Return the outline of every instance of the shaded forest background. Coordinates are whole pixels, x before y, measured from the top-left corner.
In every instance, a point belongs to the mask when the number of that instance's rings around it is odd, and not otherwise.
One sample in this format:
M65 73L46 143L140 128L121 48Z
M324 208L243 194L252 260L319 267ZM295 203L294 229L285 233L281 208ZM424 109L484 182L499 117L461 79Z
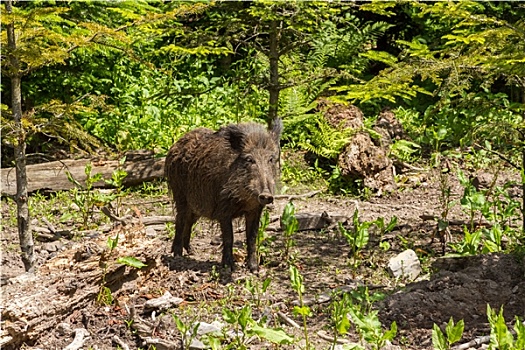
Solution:
M338 175L336 157L354 131L330 125L323 117L322 109L333 103L354 104L364 112L366 130L384 108L392 109L411 138L391 145L392 156L411 163L423 157L434 161L438 153L453 152L477 165L486 164L492 158L519 159L523 138L523 114L525 99L525 5L513 2L440 2L436 3L398 2L208 2L137 1L107 2L16 2L12 13L2 12L2 167L14 166L14 147L19 126L23 129L29 163L62 158L79 152L114 154L133 149L149 149L161 156L185 132L199 126L214 128L232 122L252 120L267 122L277 116L284 118L285 128L282 145L285 149L308 152L314 175L298 174L285 165L283 176L292 182L322 178L336 191L347 186ZM22 120L17 127L12 114L12 76L21 76ZM6 23L13 23L17 39L17 49L7 47ZM9 58L17 57L19 66L15 67Z

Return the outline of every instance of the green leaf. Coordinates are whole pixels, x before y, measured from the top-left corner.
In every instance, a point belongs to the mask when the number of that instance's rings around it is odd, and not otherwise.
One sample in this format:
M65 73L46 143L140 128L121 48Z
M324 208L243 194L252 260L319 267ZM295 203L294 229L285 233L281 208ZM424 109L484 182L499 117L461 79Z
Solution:
M387 340L392 341L395 337L397 334L397 324L394 320L394 323L393 321L389 330L385 332L382 338L383 340Z
M289 269L290 271L290 278L293 289L297 292L301 294L304 292L303 278L296 267L294 265L290 265Z
M351 325L350 321L346 315L345 315L337 322L336 327L338 334L342 335L346 335Z
M516 337L515 346L518 349L525 349L525 326L520 319L516 316L515 318L515 322L514 329L516 333Z
M139 269L143 267L148 266L138 259L134 257L128 256L124 257L121 257L117 259L117 262L125 265Z
M446 327L446 333L448 341L449 346L450 345L460 340L463 334L464 328L464 322L465 321L461 320L455 325L454 324L453 318L451 317Z
M487 313L489 321L491 328L490 340L490 344L496 347L501 350L504 349L512 349L513 344L514 340L512 335L509 331L505 322L503 315L503 307L500 308L500 311L497 315L496 312L491 309L489 304L487 304Z
M362 53L359 54L360 57L368 58L368 59L381 62L389 66L394 66L397 62L397 58L389 53L382 51L374 51L373 50Z
M238 319L239 325L240 325L242 330L245 330L248 323L251 318L252 309L251 308L248 304L241 309Z
M275 344L292 344L294 339L283 330L281 329L275 329L262 327L258 325L254 325L250 331L262 338Z
M223 308L222 312L223 314L223 318L226 322L230 324L234 324L237 322L237 318L235 313L232 311L226 308Z
M294 314L296 315L307 316L311 316L311 311L309 307L307 306L294 306L293 311Z
M447 350L448 346L443 333L439 327L435 324L433 325L432 336L432 343L434 348L438 350Z
M262 287L262 291L263 293L266 292L266 291L269 286L271 282L271 278L267 277L269 278L266 278L263 282Z
M107 242L107 246L111 251L115 249L117 247L119 238L119 235L117 234L114 239L110 237L108 237Z

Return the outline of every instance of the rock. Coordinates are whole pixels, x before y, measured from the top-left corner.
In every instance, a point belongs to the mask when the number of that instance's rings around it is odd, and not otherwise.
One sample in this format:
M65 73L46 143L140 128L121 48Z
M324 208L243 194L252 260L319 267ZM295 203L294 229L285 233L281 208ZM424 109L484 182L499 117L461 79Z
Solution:
M219 333L222 331L223 326L224 325L217 321L215 321L210 324L211 323L202 322L198 322L197 335L197 336L201 336L207 334L216 332Z
M192 350L202 350L207 348L207 346L201 341L197 339L192 339L190 346L189 344L189 349Z
M147 227L145 233L146 231L146 236L149 237L155 237L156 235L156 230L152 227Z
M412 249L408 249L394 257L390 259L388 266L394 277L404 279L411 281L415 280L421 272L421 265L419 260L416 254Z
M224 325L217 321L215 321L210 324L205 322L198 322L192 325L191 329L186 332L186 338L191 338L191 344L189 345L189 349L198 350L204 349L208 348L199 338L207 334L214 333L221 333ZM192 334L196 326L197 328L195 334Z
M56 252L62 250L62 249L64 246L62 242L60 241L55 241L51 242L43 243L42 248L50 253Z
M396 140L404 139L408 139L400 122L399 122L390 108L386 107L380 113L373 127L374 131L381 135L381 139L377 140L374 139L374 143L379 146L384 147L388 147Z
M387 340L385 343L385 345L380 349L383 350L402 350L402 348L401 347L397 345L393 345L390 341Z
M370 136L366 133L357 133L352 139L339 156L338 161L338 166L341 170L343 176L352 179L362 179L366 187L376 190L393 191L396 187L393 170L393 163L388 157L386 149L376 146L373 142Z

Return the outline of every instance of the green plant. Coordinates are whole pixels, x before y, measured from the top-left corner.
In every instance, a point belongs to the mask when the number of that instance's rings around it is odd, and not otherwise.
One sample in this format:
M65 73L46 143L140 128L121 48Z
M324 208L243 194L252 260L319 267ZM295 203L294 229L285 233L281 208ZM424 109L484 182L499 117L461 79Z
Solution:
M495 186L495 178L489 188L484 190L478 190L466 176L461 171L457 174L461 184L464 188L463 196L460 201L463 208L469 217L469 227L464 227L465 237L461 242L450 244L456 253L462 255L468 255L481 253L498 252L504 250L504 238L507 238L507 245L511 250L513 246L520 244L522 235L519 231L512 227L512 222L516 220L519 214L520 203L509 196L506 185L502 187ZM482 226L475 224L484 219L490 224Z
M272 280L268 277L263 281L261 285L259 285L256 281L255 284L252 278L247 278L245 282L245 289L251 294L252 298L252 300L255 300L255 306L259 308L261 306L261 302L262 298L266 292Z
M175 236L175 224L172 222L168 222L165 224L167 237L169 240L173 240Z
M487 303L487 314L491 329L490 338L489 349L508 350L517 350L525 348L525 326L520 319L516 315L514 328L515 336L509 330L503 316L503 305L500 309L499 313L496 313Z
M100 257L99 265L102 269L101 279L101 283L98 295L97 296L97 302L104 305L111 305L113 302L113 298L112 294L111 289L106 286L106 278L109 258L118 245L119 239L119 234L118 232L114 239L110 235L106 242L106 246L108 250L103 252ZM134 257L128 256L123 257L119 257L116 261L121 264L135 268L139 269L146 266L148 266L138 259Z
M293 311L294 315L300 315L302 319L303 327L303 331L305 342L305 349L310 350L310 345L308 336L307 317L311 316L311 311L309 306L305 305L303 299L303 295L305 290L303 281L303 277L298 270L294 265L290 265L289 269L290 273L290 278L292 287L297 294L298 295L299 305L294 306Z
M73 197L73 201L78 207L81 213L82 219L82 227L87 228L88 220L93 214L93 209L99 202L100 196L93 191L92 192L94 184L102 180L103 176L100 172L92 175L92 163L88 162L85 167L84 170L86 178L83 184L76 180L69 171L65 171L69 181L76 186L70 191Z
M338 229L341 234L347 241L349 245L351 250L352 260L352 266L355 272L359 264L359 255L362 249L365 248L368 243L369 239L369 234L368 230L375 222L365 222L361 223L359 219L359 214L357 208L353 215L353 226L352 230L347 230L340 221L338 224Z
M228 308L223 308L223 320L234 327L233 336L233 340L228 347L230 349L248 349L246 341L251 337L255 335L261 338L269 341L275 344L289 344L293 343L293 338L288 335L285 331L279 328L269 328L262 326L252 318L252 310L250 305L245 305L239 310L232 310Z
M334 335L332 343L334 348L337 343L338 337L339 335L344 336L347 334L351 326L348 316L349 310L351 306L351 299L350 294L343 293L340 299L336 301L335 294L332 299L334 301L330 304L331 316L331 320L333 324L334 331Z
M351 343L343 345L343 349L357 349L362 350L370 348L378 350L384 347L387 341L392 341L397 333L397 326L394 321L388 330L384 330L378 316L378 311L372 309L373 304L378 301L384 299L384 295L380 293L375 293L371 295L366 287L362 287L352 291L350 294L343 294L341 300L332 302L332 320L336 328L334 336L334 345L337 333L343 335L347 333L352 323L360 337L360 343Z
M397 333L397 326L396 322L393 322L388 330L383 330L382 325L379 319L377 310L374 310L367 313L363 313L357 308L350 308L349 311L350 318L355 325L361 339L371 346L372 349L378 350L384 347L387 341L393 340Z
M293 240L293 236L298 229L298 222L295 216L295 208L293 202L288 202L283 211L282 218L281 218L284 229L284 241L285 245L284 250L284 258L288 260L290 256L290 250L293 245L294 247L295 241Z
M450 349L451 345L455 343L461 339L463 334L464 328L464 321L460 320L456 325L451 317L445 329L445 335L441 330L436 324L433 325L432 336L432 342L435 349L440 350L445 350Z
M259 253L258 261L263 262L265 258L269 251L268 245L273 239L266 233L266 229L267 229L270 223L270 216L269 212L266 208L262 213L256 241L257 249L258 255Z
M398 222L398 218L396 216L392 216L388 224L385 225L384 217L378 217L373 223L379 230L380 236L381 241L385 233L387 233L391 231L396 227Z
M190 321L191 322L185 322L178 316L173 313L171 315L181 336L182 349L186 350L189 349L192 342L192 340L196 338L199 326L199 322L195 322L198 316L199 315L194 315Z
M117 216L120 215L121 207L121 199L124 195L123 190L123 181L128 174L122 167L126 160L125 156L119 160L117 169L112 172L112 177L108 180L104 181L115 188L114 192L108 200L109 201L116 200L116 205L115 212Z
M468 228L464 227L464 236L463 240L457 243L450 243L450 245L455 252L459 255L475 255L479 253L479 249L481 240L481 230L477 230L471 233Z
M406 162L412 163L416 161L419 157L421 150L421 146L416 143L409 141L401 139L402 140L395 140L390 147L390 154L401 161Z

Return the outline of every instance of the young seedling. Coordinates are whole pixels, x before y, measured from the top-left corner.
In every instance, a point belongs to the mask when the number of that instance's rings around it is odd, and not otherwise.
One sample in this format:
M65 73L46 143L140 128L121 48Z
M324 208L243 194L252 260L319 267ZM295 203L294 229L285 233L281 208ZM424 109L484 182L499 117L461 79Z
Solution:
M271 282L271 278L266 278L262 283L260 286L256 281L255 284L252 278L247 278L245 282L245 288L252 296L252 298L255 302L256 307L259 308L261 305L261 300L264 295L266 292Z
M295 208L292 202L289 202L285 207L282 216L282 222L284 229L284 235L285 247L284 256L287 261L290 256L290 249L295 243L292 237L298 229L298 222L295 216Z
M291 344L294 340L285 331L279 328L269 328L259 325L252 317L252 309L250 305L245 305L241 310L232 310L226 307L223 308L223 320L234 327L233 336L233 341L228 348L244 350L248 349L247 344L248 339L254 336L264 339L278 345L283 344Z
M270 216L269 211L265 208L261 217L260 223L257 236L257 249L259 256L258 260L262 263L264 262L264 259L267 255L269 251L267 244L270 240L268 235L266 231L270 223Z
M451 345L460 340L463 334L464 328L464 321L460 320L456 325L451 317L447 325L445 331L445 335L441 330L435 323L433 326L432 335L432 339L433 345L436 350L446 350L450 349Z
M516 315L514 330L516 332L515 336L511 333L506 324L503 314L503 305L500 309L499 313L496 313L487 303L487 314L491 329L490 338L489 349L495 349L514 350L525 349L525 326L520 319Z
M331 305L331 319L333 323L334 330L333 347L337 344L338 336L343 336L347 334L349 330L351 325L348 316L349 310L351 306L351 299L349 294L343 293L341 296L340 300L335 300L336 295L334 295L333 301Z
M298 270L294 265L290 265L289 269L290 271L290 278L292 287L298 295L299 304L298 306L294 306L293 311L295 315L299 315L302 317L303 325L303 330L305 342L305 349L309 350L310 348L308 334L307 321L307 317L311 316L311 311L309 307L303 303L303 298L304 290L303 277Z
M369 239L369 235L368 228L375 222L366 222L360 223L358 215L358 210L356 209L353 215L353 229L351 230L346 229L341 222L338 223L338 227L341 234L347 241L349 245L351 250L352 260L352 265L354 272L354 274L359 264L359 256L362 249L365 248L368 243Z
M122 203L121 203L123 195L124 195L123 190L123 181L126 177L129 174L124 170L122 168L127 158L124 156L119 161L117 169L113 172L111 177L109 180L105 180L106 183L114 187L115 191L109 199L112 201L114 200L116 201L115 212L118 217L120 214Z
M92 216L94 208L97 203L97 197L92 190L95 183L101 181L104 176L100 173L92 175L92 163L87 163L84 169L86 179L83 184L76 180L69 171L66 171L66 175L69 181L76 186L71 191L73 197L73 201L78 207L81 213L83 223L82 227L86 228L88 220Z

